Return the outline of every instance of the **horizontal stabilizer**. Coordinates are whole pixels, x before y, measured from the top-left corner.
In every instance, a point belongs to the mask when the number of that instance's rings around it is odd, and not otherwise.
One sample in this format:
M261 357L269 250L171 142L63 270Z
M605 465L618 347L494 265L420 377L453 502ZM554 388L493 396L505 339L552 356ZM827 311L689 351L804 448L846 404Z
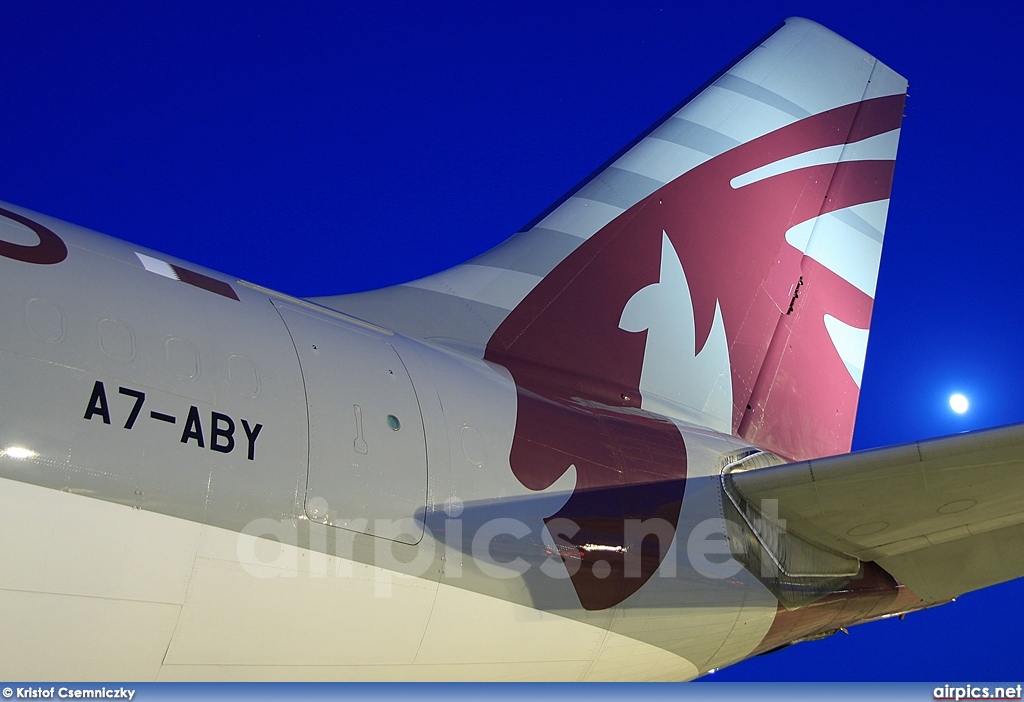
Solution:
M1024 435L1024 423L1011 426L730 474L731 482L751 504L760 505L762 500L778 500L778 515L788 531L808 541L864 561L874 561L927 601L936 602L1024 575Z

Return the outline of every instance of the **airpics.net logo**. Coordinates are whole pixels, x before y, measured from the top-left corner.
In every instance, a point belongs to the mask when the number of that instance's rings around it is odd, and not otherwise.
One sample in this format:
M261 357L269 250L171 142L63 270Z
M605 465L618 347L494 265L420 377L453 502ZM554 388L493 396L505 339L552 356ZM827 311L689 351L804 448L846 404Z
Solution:
M955 702L979 700L1022 700L1023 684L1000 686L983 686L970 684L962 685L947 685L933 688L933 700L951 701Z
M733 556L729 533L737 534L740 528L720 516L704 519L683 529L662 518L621 520L620 533L588 534L570 519L538 519L528 522L504 516L483 520L462 518L464 505L455 498L444 503L443 519L429 520L433 527L416 518L390 519L332 519L330 524L314 520L258 518L248 523L236 539L237 560L247 573L255 578L334 577L360 577L359 568L374 567L383 581L376 594L381 597L390 596L390 573L421 577L438 568L446 578L462 578L470 574L495 579L512 579L536 572L553 579L564 580L586 567L598 580L641 578L643 559L659 558L658 576L675 579L682 568L709 579L727 579L737 575L744 568ZM318 499L313 502L319 514L329 513L325 500ZM762 575L778 575L770 561L764 561ZM784 520L777 521L784 530Z

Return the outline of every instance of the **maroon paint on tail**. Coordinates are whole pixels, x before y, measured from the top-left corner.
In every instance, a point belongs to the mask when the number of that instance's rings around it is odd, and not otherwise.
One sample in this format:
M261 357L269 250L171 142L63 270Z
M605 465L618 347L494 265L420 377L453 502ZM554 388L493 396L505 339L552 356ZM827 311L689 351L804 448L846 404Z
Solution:
M550 486L574 463L577 471L577 489L556 517L586 520L590 507L588 493L619 486L621 509L604 500L604 524L617 519L616 529L602 529L609 546L622 546L622 519L667 515L675 528L686 477L686 450L677 428L666 420L640 411L639 387L648 332L627 332L618 327L623 307L638 290L659 281L662 233L667 233L685 270L694 309L697 346L680 353L698 354L710 334L717 300L721 307L732 369L733 429L736 434L793 460L849 451L859 391L839 357L824 326L825 313L862 330L870 323L872 299L786 242L786 230L821 214L889 197L893 161L860 161L812 166L776 175L736 189L729 184L733 178L784 158L820 148L856 141L900 127L904 94L855 103L808 117L727 151L680 176L614 219L563 260L508 316L490 338L484 357L508 368L519 390L517 424L510 459L515 476L526 486L537 491ZM640 577L629 579L614 566L606 578L584 566L571 579L586 609L608 608L641 587L661 561L646 559ZM581 549L594 534L588 526L570 541ZM802 277L800 294L789 314L793 290ZM632 453L621 450L624 444L638 448Z
M530 489L541 490L550 486L572 464L576 468L577 484L571 497L558 512L544 520L555 539L563 546L571 547L578 569L570 574L583 608L596 611L616 605L638 590L655 572L669 546L678 522L686 475L686 453L678 429L665 419L636 410L630 414L584 399L567 387L518 386L518 413L510 460L518 478ZM629 544L626 520L659 518L669 528L662 540L650 537Z

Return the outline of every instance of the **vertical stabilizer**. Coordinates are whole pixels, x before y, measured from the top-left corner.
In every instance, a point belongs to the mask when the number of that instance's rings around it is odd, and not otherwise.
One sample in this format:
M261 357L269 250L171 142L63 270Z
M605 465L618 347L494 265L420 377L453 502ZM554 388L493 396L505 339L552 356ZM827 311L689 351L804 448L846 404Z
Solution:
M613 407L638 407L735 434L794 460L849 451L851 442L907 81L857 47L811 21L791 18L526 230L466 265L391 289L326 301L419 337L453 337L484 349L485 358L508 367L523 392L561 395Z

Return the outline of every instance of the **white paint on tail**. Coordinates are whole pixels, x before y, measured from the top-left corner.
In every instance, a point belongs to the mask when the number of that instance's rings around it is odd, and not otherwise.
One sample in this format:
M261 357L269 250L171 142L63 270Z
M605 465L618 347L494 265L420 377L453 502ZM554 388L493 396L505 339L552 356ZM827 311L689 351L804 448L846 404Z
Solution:
M456 269L459 273L458 277L444 272L406 283L409 286L444 293L510 310L515 308L541 280L540 276L521 272L473 264L464 264Z
M536 226L543 228L558 231L583 239L587 239L624 211L624 208L579 197L571 197Z
M729 182L732 188L737 189L761 180L802 168L846 162L870 160L894 160L896 153L900 130L896 129L852 143L830 146L812 150L775 161L735 177Z
M696 352L696 335L692 300L684 271L678 256L667 234L663 233L660 281L644 288L633 295L624 307L619 325L622 330L633 332L648 331L640 385L643 409L693 422L727 434L732 432L732 401L731 370L723 319L718 303L710 334L700 353Z
M882 247L882 242L888 203L887 199L862 204L825 214L792 227L786 234L787 242L834 272L869 296L874 298Z
M861 384L863 367L865 361L869 330L859 328L849 325L830 315L825 315L824 320L829 336L839 355L854 381L859 388Z

